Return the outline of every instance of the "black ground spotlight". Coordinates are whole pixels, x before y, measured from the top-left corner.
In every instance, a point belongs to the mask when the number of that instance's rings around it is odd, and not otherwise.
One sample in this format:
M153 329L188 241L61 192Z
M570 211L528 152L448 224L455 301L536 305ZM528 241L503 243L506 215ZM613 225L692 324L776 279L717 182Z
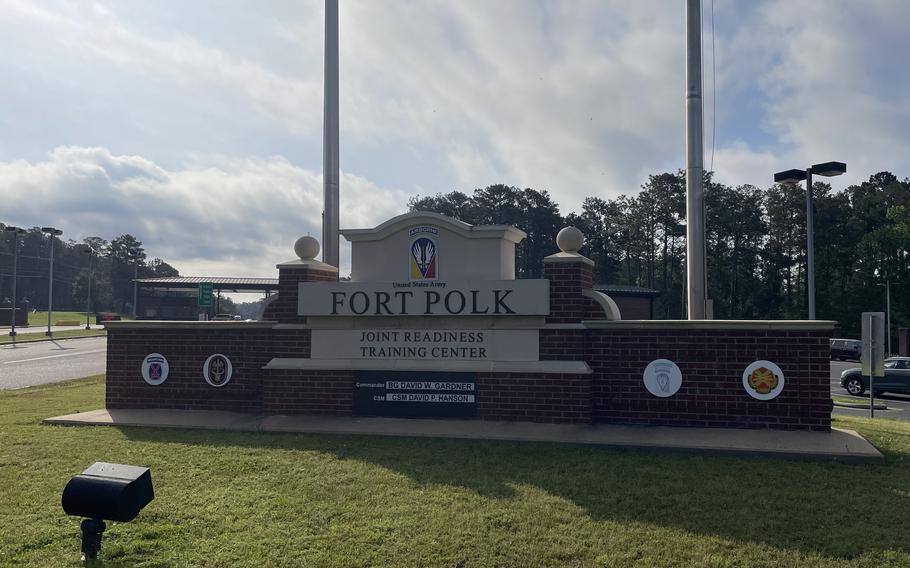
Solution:
M96 559L101 547L102 534L106 528L105 520L124 522L132 521L144 507L154 499L154 495L150 470L147 468L127 465L96 462L80 474L72 478L63 490L62 505L65 513L72 516L87 517L81 524L83 560L90 561Z

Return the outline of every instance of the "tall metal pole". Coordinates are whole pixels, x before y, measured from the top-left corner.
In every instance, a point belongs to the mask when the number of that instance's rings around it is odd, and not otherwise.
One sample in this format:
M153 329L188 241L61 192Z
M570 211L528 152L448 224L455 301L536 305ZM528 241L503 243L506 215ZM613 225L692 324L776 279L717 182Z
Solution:
M339 181L340 177L339 154L339 53L338 0L325 0L325 51L324 74L324 137L323 144L324 162L323 167L324 189L323 250L323 262L336 267L339 267Z
M50 241L49 262L49 275L48 304L47 327L46 336L51 337L52 335L51 325L52 323L52 315L53 311L52 307L53 295L53 278L54 256L54 235L50 233L49 237Z
M701 0L686 0L686 90L685 94L686 112L686 195L687 234L686 254L687 262L688 320L704 319L706 315L705 268L704 170L703 159L703 119L701 41Z
M886 315L887 337L887 347L885 351L886 356L890 356L891 352L891 322L890 299L890 279L886 281Z
M137 315L137 308L138 286L138 261L139 263L138 256L135 260L134 265L133 293L133 307L132 311L133 318L136 319Z
M11 330L8 334L15 339L16 336L17 294L17 272L18 246L20 230L18 228L13 231L14 238L13 265L12 300L11 323Z
M807 260L807 280L809 320L816 320L815 283L814 248L814 238L813 189L812 170L810 166L806 171L806 182L807 186L806 193Z
M91 298L92 285L93 277L93 263L94 251L89 251L89 279L87 289L86 320L85 330L91 330L90 324Z

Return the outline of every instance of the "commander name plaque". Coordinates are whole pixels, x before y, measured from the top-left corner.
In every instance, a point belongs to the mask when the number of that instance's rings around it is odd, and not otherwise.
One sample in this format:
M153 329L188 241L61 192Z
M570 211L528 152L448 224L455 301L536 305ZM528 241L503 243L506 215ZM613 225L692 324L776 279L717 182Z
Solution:
M354 373L353 394L353 409L355 414L367 416L408 417L432 418L437 417L476 417L476 375L472 373L416 372L387 371L358 371Z

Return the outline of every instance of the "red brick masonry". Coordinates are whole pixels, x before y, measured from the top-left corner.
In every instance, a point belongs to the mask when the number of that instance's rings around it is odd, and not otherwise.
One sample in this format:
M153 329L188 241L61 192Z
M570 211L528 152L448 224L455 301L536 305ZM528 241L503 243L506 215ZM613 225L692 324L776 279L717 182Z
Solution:
M593 372L588 374L478 373L475 381L478 419L550 422L597 422L673 426L751 428L826 431L830 429L829 340L833 322L752 322L604 321L605 314L597 302L582 294L591 288L590 262L561 260L545 264L545 276L550 279L550 315L540 333L540 361L585 362ZM332 281L337 274L305 267L280 266L279 295L268 307L265 316L273 322L113 322L108 328L107 407L223 410L285 414L349 415L352 411L353 370L264 369L271 359L308 359L312 331L306 327L306 318L297 315L298 281ZM785 387L778 397L767 402L751 398L742 386L742 374L747 365L762 358L778 365L785 376ZM682 389L670 398L653 397L643 386L643 370L654 359L675 361L683 375ZM202 369L206 358L218 352L229 357L234 367L234 377L224 386L216 389L205 382ZM168 379L157 387L145 383L140 371L144 356L156 352L166 356L170 366Z
M584 352L594 374L564 375L525 373L477 374L478 417L483 419L558 422L600 422L678 426L829 430L831 405L828 375L828 332L807 330L723 330L659 329L651 322L652 329L626 329L621 323L614 330L608 322L597 328L541 331L541 359L554 358L559 348L568 360ZM308 357L310 329L272 329L266 324L201 322L197 324L161 323L159 329L121 324L110 327L108 340L107 407L224 410L286 414L350 414L353 372L262 369L272 357ZM778 364L785 376L785 389L775 400L753 400L742 387L742 373L748 363L764 358ZM650 361L662 358L673 360L683 372L681 391L669 398L654 397L643 387L642 372ZM213 353L228 355L234 366L234 377L222 388L211 387L202 378L203 361ZM160 386L145 384L139 371L143 358L154 351L163 354L171 364L168 379Z
M829 331L808 330L662 329L655 327L651 329L590 329L588 337L588 362L594 370L593 416L596 421L613 423L736 428L760 428L829 431L832 406L829 375ZM771 361L779 366L785 377L785 387L777 398L767 401L754 400L743 388L742 375L747 365L761 359ZM682 372L683 384L673 397L661 398L653 396L644 388L642 374L645 367L656 358L673 360Z

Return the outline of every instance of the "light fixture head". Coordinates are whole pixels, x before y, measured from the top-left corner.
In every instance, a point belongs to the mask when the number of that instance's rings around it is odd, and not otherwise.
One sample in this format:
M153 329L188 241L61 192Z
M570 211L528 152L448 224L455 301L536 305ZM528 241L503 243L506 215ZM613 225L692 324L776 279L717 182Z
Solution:
M63 231L55 228L53 227L42 227L41 230L44 233L51 235L58 236L64 233L63 232Z
M792 169L789 170L778 172L774 174L774 182L776 183L791 184L806 180L807 176L806 170Z
M810 169L813 174L828 177L840 175L846 173L846 164L842 162L835 162L829 162L812 165Z

